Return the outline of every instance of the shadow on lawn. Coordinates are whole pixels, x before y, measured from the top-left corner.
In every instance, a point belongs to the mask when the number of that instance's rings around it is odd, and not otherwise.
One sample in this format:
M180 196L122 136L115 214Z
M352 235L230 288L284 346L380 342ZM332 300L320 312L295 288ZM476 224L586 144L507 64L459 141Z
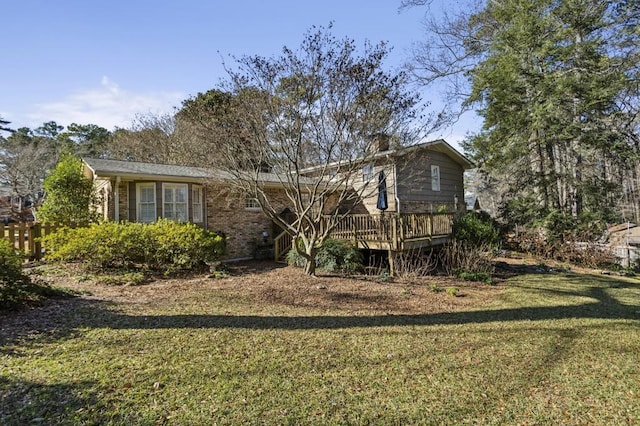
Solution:
M88 381L68 383L45 384L0 376L0 392L2 396L0 403L0 424L6 425L43 424L75 424L84 423L83 419L89 418L92 424L101 424L114 419L109 419L99 414L100 400L96 392L96 383Z
M223 315L173 315L139 316L124 315L114 312L109 315L97 315L84 326L107 327L122 329L218 328L273 329L295 330L300 329L336 329L341 328L422 325L457 324L528 320L534 321L543 320L580 318L603 319L640 320L640 305L622 303L607 293L607 289L616 289L627 288L640 290L640 286L632 284L599 277L592 277L601 286L587 287L581 292L557 291L546 288L528 287L558 295L589 297L595 302L564 306L530 307L475 311L409 315L339 316L283 316Z
M544 278L516 285L528 289L558 297L563 296L589 298L592 302L566 305L439 313L431 314L367 315L290 316L228 315L128 315L117 311L117 305L109 302L79 298L64 301L59 305L35 312L25 313L25 318L14 318L15 327L3 327L0 336L0 353L16 356L20 356L19 349L12 348L11 344L19 341L46 342L81 334L83 328L144 329L209 328L273 329L295 330L398 326L413 325L438 325L480 323L529 320L533 321L563 319L595 319L640 320L640 303L623 303L608 294L608 290L630 290L633 300L640 298L635 292L640 292L640 285L613 279L609 277L589 276L592 286L584 285L586 276L567 277L573 288L578 287L579 291L544 286Z

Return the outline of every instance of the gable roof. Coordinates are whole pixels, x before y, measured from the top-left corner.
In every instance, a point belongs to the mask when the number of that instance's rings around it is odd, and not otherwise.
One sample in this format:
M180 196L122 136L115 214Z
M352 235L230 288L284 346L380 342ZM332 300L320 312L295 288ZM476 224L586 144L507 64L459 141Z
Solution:
M462 166L464 170L475 168L476 164L465 155L456 149L443 139L440 139L435 141L426 143L433 147L435 150L443 152L447 154L456 162Z
M475 167L474 163L448 143L443 139L438 139L436 140L424 142L392 150L384 151L377 153L373 156L374 159L389 155L396 156L402 156L424 149L429 149L446 154L454 161L463 167L464 170L470 169Z
M356 161L362 162L385 158L390 156L399 157L407 155L423 149L429 149L446 154L455 162L459 164L464 170L470 169L475 167L474 163L444 140L440 139L429 141L399 148L380 151L366 158L357 159ZM319 165L306 168L301 172L308 173L324 168L326 165ZM330 168L338 166L343 162L336 162L328 165Z

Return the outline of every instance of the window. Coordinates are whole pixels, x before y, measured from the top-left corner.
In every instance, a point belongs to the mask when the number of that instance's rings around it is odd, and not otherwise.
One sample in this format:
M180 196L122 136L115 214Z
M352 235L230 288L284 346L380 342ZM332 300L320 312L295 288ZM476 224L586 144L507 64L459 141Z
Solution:
M148 223L156 221L156 188L155 183L140 183L136 185L137 193L137 221L139 222Z
M203 192L202 187L197 185L193 185L191 191L191 205L193 218L193 222L203 222Z
M245 199L245 209L250 210L260 210L261 208L259 202L257 198L249 198L249 197Z
M431 182L432 190L435 191L440 191L440 173L439 166L433 165L431 167Z
M363 178L363 182L367 182L374 178L374 168L373 164L367 164L363 166L362 171Z
M188 206L187 202L188 186L187 184L175 184L163 183L163 217L171 220L184 222L188 220Z

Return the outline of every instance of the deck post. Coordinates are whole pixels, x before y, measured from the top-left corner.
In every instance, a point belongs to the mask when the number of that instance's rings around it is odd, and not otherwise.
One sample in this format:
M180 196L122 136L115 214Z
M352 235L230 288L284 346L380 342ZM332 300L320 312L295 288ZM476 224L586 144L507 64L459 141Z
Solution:
M395 263L395 257L396 252L395 251L390 249L388 252L389 273L390 277L394 277L396 272Z
M392 225L390 247L393 248L397 248L398 244L398 223L399 217L398 215L394 215L392 220L391 223Z

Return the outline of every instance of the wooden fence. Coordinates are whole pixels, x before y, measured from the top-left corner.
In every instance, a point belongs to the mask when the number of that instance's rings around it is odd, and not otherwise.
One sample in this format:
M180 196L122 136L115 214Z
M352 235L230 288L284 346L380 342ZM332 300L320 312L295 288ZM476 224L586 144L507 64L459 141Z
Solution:
M41 238L63 227L63 225L55 224L27 223L12 223L6 224L2 223L0 226L0 239L6 239L13 243L15 249L23 253L28 258L38 260L42 258L44 248Z

